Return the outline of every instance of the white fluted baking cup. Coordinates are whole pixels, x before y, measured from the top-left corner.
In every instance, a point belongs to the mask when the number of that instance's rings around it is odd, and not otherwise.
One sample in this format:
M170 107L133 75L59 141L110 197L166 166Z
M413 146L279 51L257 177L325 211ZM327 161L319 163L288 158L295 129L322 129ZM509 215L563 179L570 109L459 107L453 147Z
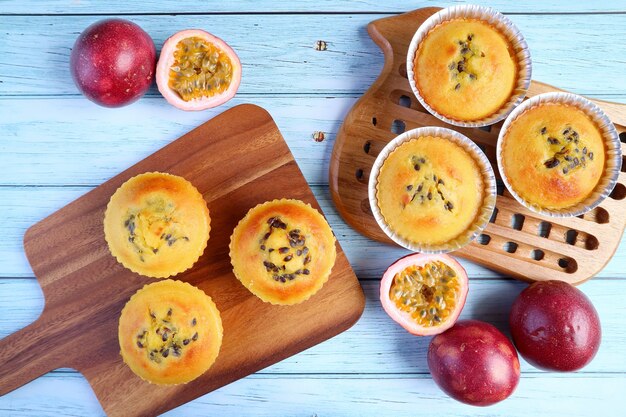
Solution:
M513 197L521 204L533 212L550 217L572 217L581 215L598 206L613 190L617 181L621 167L622 159L621 145L617 130L606 114L595 104L586 98L575 94L563 92L552 92L538 95L527 100L514 110L505 121L499 133L496 150L496 156L499 173L505 185ZM555 103L573 106L583 111L594 123L600 130L605 145L605 167L604 172L594 190L585 200L571 207L560 209L550 209L528 202L517 193L508 180L505 174L502 159L502 144L507 131L513 122L524 112L534 107L543 105L549 103Z
M493 213L496 201L496 183L493 169L488 159L479 147L470 139L456 131L440 127L423 127L407 131L396 137L385 146L377 157L370 173L368 188L368 195L370 204L374 217L381 228L389 238L402 247L417 252L434 254L450 252L459 249L472 241L482 233ZM461 147L473 157L477 164L483 177L484 188L482 191L484 195L480 210L472 225L461 234L450 241L436 245L430 245L412 241L401 236L387 224L380 210L377 199L378 177L382 166L389 155L397 148L407 142L427 136L442 138L456 144Z
M407 76L412 90L417 99L427 111L441 120L449 124L462 127L481 127L496 123L507 117L523 100L531 83L532 71L532 62L528 46L522 34L512 21L492 8L475 5L459 5L443 9L429 17L418 29L411 40L407 54ZM472 19L484 21L496 29L507 38L515 54L518 72L514 89L508 101L496 112L482 119L470 121L457 120L444 116L431 107L424 99L418 89L415 82L414 61L419 46L429 32L443 23L455 19Z

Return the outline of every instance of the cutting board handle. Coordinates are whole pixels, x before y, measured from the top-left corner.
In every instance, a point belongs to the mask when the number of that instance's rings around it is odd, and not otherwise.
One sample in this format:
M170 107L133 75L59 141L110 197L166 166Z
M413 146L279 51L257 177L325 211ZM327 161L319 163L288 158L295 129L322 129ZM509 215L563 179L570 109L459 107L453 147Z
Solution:
M42 315L39 319L22 329L0 340L0 396L8 393L38 377L54 369L62 367L62 350L54 343L55 338L50 335Z

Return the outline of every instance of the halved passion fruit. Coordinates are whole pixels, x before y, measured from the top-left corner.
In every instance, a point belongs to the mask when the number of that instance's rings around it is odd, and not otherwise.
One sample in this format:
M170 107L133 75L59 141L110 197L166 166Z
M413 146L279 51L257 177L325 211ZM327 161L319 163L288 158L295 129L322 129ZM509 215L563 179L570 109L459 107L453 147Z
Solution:
M468 280L466 272L460 264L450 256L439 255L412 254L398 260L387 269L381 281L380 297L383 308L391 318L412 334L422 336L439 334L451 327L456 321L465 303L468 289Z
M205 31L197 29L180 31L172 36L164 43L156 69L156 79L159 91L169 103L182 110L203 110L217 106L229 100L235 95L241 80L241 63L234 50L222 40Z

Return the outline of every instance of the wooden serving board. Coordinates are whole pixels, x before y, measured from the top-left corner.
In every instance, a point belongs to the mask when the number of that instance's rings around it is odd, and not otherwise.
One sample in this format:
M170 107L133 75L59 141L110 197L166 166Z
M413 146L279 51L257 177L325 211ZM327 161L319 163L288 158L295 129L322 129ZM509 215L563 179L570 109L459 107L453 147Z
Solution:
M348 224L364 235L378 241L393 243L378 226L372 214L368 199L368 177L376 156L388 142L403 131L424 126L440 126L457 130L471 139L485 152L498 176L495 154L496 144L502 122L487 128L461 128L446 124L427 112L413 95L406 75L406 63L408 47L415 32L422 23L441 8L423 8L404 14L377 20L368 24L368 33L383 51L385 61L382 73L370 88L357 102L347 116L338 133L330 164L330 187L333 200L339 212ZM611 195L596 209L578 218L560 219L542 217L524 208L499 184L496 212L481 237L455 254L517 278L529 281L559 279L574 284L583 282L599 272L611 258L620 242L626 223L626 164L623 162L617 185ZM592 100L604 110L617 127L622 142L626 142L626 105ZM548 85L533 81L527 97L551 91L562 91ZM626 146L622 144L622 150L626 155Z
M253 105L240 105L212 119L28 229L24 238L26 254L45 295L45 308L37 321L0 341L0 396L51 370L61 367L75 368L86 377L108 416L147 416L159 414L315 345L349 328L360 316L364 307L364 294L340 246L330 279L318 293L302 304L291 306L274 306L263 302L242 286L232 273L228 245L233 228L250 208L261 202L283 197L300 199L320 209L274 121L264 109ZM118 318L122 308L135 291L154 280L131 272L119 264L110 254L103 236L103 214L110 197L121 184L132 176L148 171L161 171L183 176L195 185L207 201L211 216L211 230L208 247L193 268L175 277L199 287L212 297L221 312L224 330L223 344L217 361L208 372L188 384L168 387L149 384L133 374L121 360L117 335Z

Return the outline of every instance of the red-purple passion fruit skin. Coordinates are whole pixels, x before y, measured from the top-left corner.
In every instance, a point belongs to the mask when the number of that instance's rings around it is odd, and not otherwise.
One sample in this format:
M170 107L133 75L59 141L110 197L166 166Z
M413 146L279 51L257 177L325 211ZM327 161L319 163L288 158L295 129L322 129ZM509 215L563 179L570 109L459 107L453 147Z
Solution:
M156 57L156 51L154 43L147 33L134 23L123 19L106 19L93 24L83 31L77 39L72 50L70 58L70 68L73 79L77 87L89 100L106 107L119 107L132 103L144 95L149 88L155 75Z
M552 280L536 282L523 290L513 304L509 320L513 340L522 357L534 366L541 369L559 371L573 371L582 368L592 360L598 351L601 340L601 326L597 312L591 302L582 291L565 282Z
M428 352L428 365L433 379L441 389L453 398L461 402L476 406L488 406L503 400L510 396L518 385L520 374L520 365L516 350L508 338L492 325L484 322L473 320L464 320L458 322L451 328L433 338L430 344Z

